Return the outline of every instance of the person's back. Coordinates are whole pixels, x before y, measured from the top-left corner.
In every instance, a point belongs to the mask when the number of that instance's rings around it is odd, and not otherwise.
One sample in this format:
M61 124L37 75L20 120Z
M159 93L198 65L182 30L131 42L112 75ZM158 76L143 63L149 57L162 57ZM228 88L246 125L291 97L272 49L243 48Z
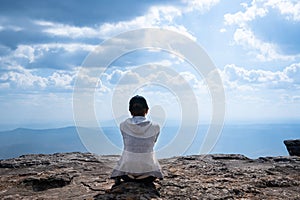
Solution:
M158 137L160 130L159 126L147 120L146 120L145 116L148 111L148 106L146 101L143 97L139 96L134 96L130 101L129 106L129 110L132 114L132 118L129 118L120 124L120 129L123 138L124 148L121 158L112 173L111 178L114 178L118 183L120 178L126 181L135 181L150 182L158 178L162 179L163 177L159 164L155 156L153 149Z

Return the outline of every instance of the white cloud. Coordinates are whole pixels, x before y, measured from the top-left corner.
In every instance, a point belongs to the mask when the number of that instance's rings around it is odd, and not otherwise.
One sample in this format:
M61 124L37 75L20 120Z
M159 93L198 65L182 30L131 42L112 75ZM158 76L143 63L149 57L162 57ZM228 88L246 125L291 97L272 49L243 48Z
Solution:
M292 81L295 84L300 84L300 63L297 63L293 64L287 67L283 70L283 73L287 75Z
M279 53L278 52L277 47L275 44L264 42L256 38L254 34L250 29L246 28L237 28L234 34L234 40L237 44L241 45L247 49L250 49L251 53L255 55L258 60L262 61L283 60L293 60L297 57L293 56L283 55Z
M51 22L49 21L44 21L38 20L33 22L36 23L34 24L44 27L43 32L44 32L50 35L66 37L75 38L87 38L94 37L98 38L100 36L98 31L95 29L88 27L78 27L65 24Z
M28 60L29 60L30 64L31 63L35 60L35 50L32 46L26 45L19 45L15 51L14 52L14 57L20 58L24 58Z
M255 34L251 29L249 23L259 18L267 16L271 9L277 8L282 15L288 16L288 18L296 21L300 20L300 4L293 1L283 0L258 0L260 1L253 0L250 6L245 3L240 4L245 8L245 11L239 11L233 14L228 13L224 15L224 21L225 25L233 25L237 26L234 35L234 40L236 44L241 45L245 48L250 51L251 54L261 61L285 60L292 61L296 59L299 55L292 56L281 54L279 48L275 43L271 43L263 41L257 38Z
M186 36L187 37L192 40L195 41L198 39L193 35L190 33L189 32L184 26L180 25L175 25L177 26L171 25L167 25L169 26L165 26L161 27L164 28L168 30L174 31Z
M267 0L264 5L266 6L270 6L272 8L278 9L282 15L287 16L285 17L289 20L300 21L300 2L297 0Z
M158 84L163 85L167 88L171 89L171 88L177 91L181 91L190 90L197 91L197 93L204 93L207 89L207 84L200 78L195 75L189 71L184 71L178 72L172 68L168 61L166 66L159 63L152 63L145 66L126 68L126 70L121 70L117 69L113 70L110 74L105 74L106 80L104 79L104 85L107 81L111 84L109 87L122 87L126 88L129 84L134 84L137 86L141 86L145 84Z
M174 19L182 15L182 11L178 8L173 6L152 6L145 15L137 17L135 19L128 21L123 21L116 23L105 23L99 28L99 32L105 37L111 36L126 31L141 28L164 28L176 31L183 34L192 39L195 40L195 37L190 34L185 27L173 23Z
M0 31L7 30L11 30L17 32L22 30L24 29L18 26L10 25L6 25L4 26L0 25Z
M169 23L173 22L174 18L178 17L182 15L182 11L178 8L173 6L152 6L144 16L144 22L142 19L143 24L140 25L146 25L148 20L152 25L160 25Z
M179 75L180 76L186 80L184 81L186 81L190 84L192 88L199 91L199 92L203 92L207 88L207 84L202 80L204 79L201 79L191 72L190 71L186 71L184 72L180 72Z
M257 18L258 17L263 17L267 14L268 10L265 8L259 7L254 1L253 3L252 1L251 6L249 6L246 4L241 4L244 6L245 10L245 12L240 11L236 13L232 14L225 14L224 16L225 24L230 25L237 24L235 25L241 26L245 26L247 22L251 21Z
M73 86L74 76L76 75L60 71L56 71L58 72L54 72L51 76L48 77L49 81L53 81L55 86L55 87L64 88L71 88L72 84Z
M117 84L117 83L120 79L126 72L122 71L118 69L114 70L111 74L107 74L107 80L112 84Z
M61 36L75 38L105 38L110 37L116 34L126 31L139 28L152 27L157 27L160 25L170 23L172 22L174 18L181 15L181 11L177 8L172 6L159 6L157 7L151 7L148 11L144 16L140 16L128 21L121 21L117 23L105 23L100 26L91 28L92 27L80 27L57 23L46 21L35 21L36 24L46 28L42 31L52 35Z
M61 89L68 90L72 89L74 83L75 77L75 71L65 71L61 70L55 71L51 74L47 76L40 75L34 70L30 70L25 68L21 66L9 66L5 68L0 77L0 81L2 82L2 89L8 89L10 88L23 90L34 91L44 90L47 89L52 90Z
M173 6L152 6L145 15L137 17L131 20L127 21L122 21L115 23L106 23L93 27L83 27L73 26L65 24L57 23L46 21L34 21L34 23L38 25L43 27L43 32L55 36L75 38L97 38L106 39L120 33L131 30L142 28L165 28L179 32L195 40L195 37L190 34L185 27L178 25L173 22L175 18L182 15L181 9Z
M80 43L47 43L45 44L21 45L18 45L16 49L14 51L10 51L8 55L1 57L0 62L12 65L23 65L24 63L23 61L27 62L30 64L34 62L48 53L53 53L62 51L63 52L68 53L89 52L90 52L96 48L96 45L92 45ZM62 65L66 65L66 63L62 63Z
M33 48L40 51L55 51L58 49L62 49L67 52L69 52L84 51L89 52L95 49L97 45L93 45L82 43L49 43L45 44L40 44L32 45Z
M219 31L222 33L225 33L227 30L225 28L221 28Z
M143 81L139 79L141 78L139 74L131 71L127 71L122 77L120 81L120 84L141 84L139 83Z
M283 15L289 20L300 21L300 2L296 0L253 0L250 6L249 7L247 3L242 3L241 5L245 8L245 12L239 11L236 13L232 14L228 13L224 15L225 24L229 25L233 25L234 24L239 26L240 27L247 26L247 23L254 20L258 17L264 17L269 13L270 9L278 9L281 15Z
M207 11L212 7L219 3L219 0L183 0L181 1L187 4L187 11L190 11L197 10L201 12L203 12Z
M114 85L125 84L123 85L132 84L138 84L140 81L140 75L136 73L132 70L127 70L121 71L123 70L115 69L117 70L112 70L114 71L110 74L106 74L107 81L109 81L109 83Z
M245 90L245 89L250 91L264 89L300 89L300 62L287 67L281 71L277 71L255 70L248 70L244 68L233 65L235 64L225 66L224 70L221 71L222 78L226 88L229 89Z
M25 69L20 66L16 66L18 67L14 68L19 70L9 71L5 73L4 73L0 76L0 80L4 82L9 83L9 85L15 88L20 88L24 89L29 88L33 88L37 87L40 88L44 88L47 86L48 82L49 81L45 78L37 75L35 75L29 70Z
M74 80L70 82L74 83L76 80L76 84L71 85L77 88L74 88L78 94L82 92L83 93L87 93L92 94L95 92L99 92L102 94L111 91L109 87L102 82L108 82L110 78L109 74L102 73L100 78L99 69L100 68L91 68L77 67L77 72L75 76L73 76Z
M168 66L172 66L173 63L169 60L161 60L163 61L152 63L156 65ZM178 62L178 61L179 60L175 61Z

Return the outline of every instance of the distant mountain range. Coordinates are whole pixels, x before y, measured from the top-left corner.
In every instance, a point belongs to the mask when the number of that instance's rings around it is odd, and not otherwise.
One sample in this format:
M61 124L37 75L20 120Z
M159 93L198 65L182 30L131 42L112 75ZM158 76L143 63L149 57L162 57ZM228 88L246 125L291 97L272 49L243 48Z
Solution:
M36 154L40 153L47 154L61 152L85 152L87 151L80 139L77 133L76 127L72 126L74 127L70 127L51 129L34 129L20 128L9 131L0 131L0 159L4 159L16 157L26 154Z

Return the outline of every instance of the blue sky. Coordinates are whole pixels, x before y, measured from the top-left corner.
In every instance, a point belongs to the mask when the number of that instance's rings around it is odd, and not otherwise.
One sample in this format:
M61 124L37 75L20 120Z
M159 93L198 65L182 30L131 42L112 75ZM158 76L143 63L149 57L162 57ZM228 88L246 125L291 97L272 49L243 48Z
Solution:
M123 32L143 28L159 27L176 31L187 36L204 48L219 70L225 90L226 100L226 122L241 121L256 121L261 122L278 121L300 121L300 2L293 0L227 1L223 0L181 1L140 1L136 0L124 1L57 1L40 1L36 0L22 1L2 0L0 10L0 126L15 127L32 124L48 126L61 126L73 124L72 96L77 74L86 56L105 40ZM129 76L133 82L137 74L130 74L132 66L148 64L171 67L179 72L190 84L198 98L198 107L204 121L209 119L211 110L210 96L202 80L187 63L173 55L161 52L143 51L129 54L116 60L101 78L101 85L96 95L97 99L95 107L99 120L108 120L112 118L111 101L113 91L122 77ZM160 105L164 108L164 114L172 120L180 119L180 109L173 94L162 88L155 86L141 87L138 92L147 97L151 106Z

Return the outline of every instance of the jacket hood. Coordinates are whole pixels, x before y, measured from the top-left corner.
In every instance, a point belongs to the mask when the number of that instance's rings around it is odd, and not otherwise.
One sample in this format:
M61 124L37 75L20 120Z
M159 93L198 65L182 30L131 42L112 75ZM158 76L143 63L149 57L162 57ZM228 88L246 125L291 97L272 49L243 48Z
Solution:
M136 117L129 118L120 124L120 129L126 133L132 135L136 137L150 137L155 135L159 133L159 126L157 125L152 124L151 122L144 117L140 116L134 116Z

